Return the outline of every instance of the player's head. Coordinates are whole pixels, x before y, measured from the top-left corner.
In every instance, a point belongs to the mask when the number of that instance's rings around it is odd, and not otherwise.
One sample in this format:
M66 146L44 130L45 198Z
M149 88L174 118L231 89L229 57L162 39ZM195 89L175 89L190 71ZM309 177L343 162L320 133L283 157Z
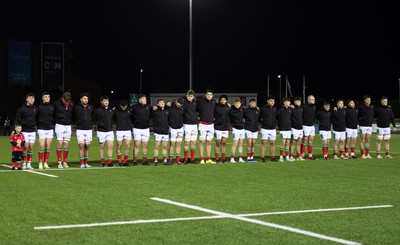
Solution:
M177 108L181 108L183 106L184 100L182 97L180 97L175 100L175 104Z
M105 95L104 95L100 97L100 102L103 107L107 108L109 105L109 97Z
M241 99L239 98L235 98L234 101L234 107L236 108L240 108L242 103L241 104Z
M22 125L20 124L15 124L14 127L14 129L16 133L20 133L22 130Z
M301 104L301 97L296 96L295 98L294 96L294 103L296 106L300 106Z
M255 98L251 98L249 101L249 107L253 108L257 107L257 103Z
M138 102L143 105L147 104L147 100L146 95L142 94L141 93L138 97Z
M157 106L161 108L164 108L165 106L165 102L163 98L161 98L157 100Z
M382 105L387 106L388 104L388 98L385 96L383 96L383 98L382 96L380 100L381 104Z
M67 91L68 92L64 92L62 96L62 98L65 102L69 102L70 101L72 97L71 98L71 93Z
M123 111L124 110L128 107L128 100L124 99L121 99L120 102L120 107Z
M82 105L87 105L89 102L89 94L87 93L81 93L80 96L80 101Z
M347 107L351 108L355 108L355 103L354 99L348 99L346 105L347 103Z
M50 93L46 91L45 90L42 94L42 102L46 104L50 103Z
M291 102L290 98L286 97L282 99L282 102L283 106L287 107L290 106Z
M339 109L344 107L344 103L343 99L338 99L340 100L337 100L336 104Z
M267 104L272 107L273 106L275 105L275 97L273 96L268 96L267 99Z
M330 102L329 101L325 101L324 103L323 101L323 109L327 111L331 110L330 109Z
M212 100L213 96L213 91L209 89L207 90L206 90L205 94L205 98L208 100Z
M371 96L369 95L365 95L363 98L363 100L366 105L370 105L371 103Z
M219 99L219 103L224 105L227 104L227 103L228 98L227 95L223 95L225 94L221 95L220 95Z
M35 99L35 95L32 93L27 93L26 96L26 102L28 106L32 106L34 103Z
M186 94L186 97L189 102L193 101L193 100L195 97L195 91L191 90L188 90Z
M315 104L315 97L312 95L308 95L307 98L307 103L310 104Z

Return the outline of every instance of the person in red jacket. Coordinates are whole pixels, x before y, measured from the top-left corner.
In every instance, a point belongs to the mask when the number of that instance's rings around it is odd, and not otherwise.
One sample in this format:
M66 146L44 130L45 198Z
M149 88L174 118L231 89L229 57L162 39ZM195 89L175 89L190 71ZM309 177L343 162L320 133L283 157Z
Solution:
M25 139L23 134L21 132L23 127L19 124L15 124L15 132L11 135L10 142L12 146L12 170L22 170L21 165L22 155L25 143Z

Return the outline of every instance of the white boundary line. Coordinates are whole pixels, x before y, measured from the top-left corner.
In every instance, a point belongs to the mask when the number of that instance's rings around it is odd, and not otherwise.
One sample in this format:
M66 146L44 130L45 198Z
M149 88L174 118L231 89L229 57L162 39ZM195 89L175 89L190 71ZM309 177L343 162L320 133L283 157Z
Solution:
M31 173L45 176L49 177L58 178L59 176L48 174L44 173L31 170L22 170L23 172L27 172ZM0 166L6 167L8 168L12 168L11 166L3 164L0 164ZM19 171L21 170L17 170L15 171ZM10 171L12 170L7 170Z
M356 245L361 244L356 242L328 236L321 234L316 233L295 228L258 220L227 213L213 210L183 203L181 203L165 199L155 197L150 199L154 200L174 205L187 208L204 212L213 214L224 217L243 221L251 223L284 230L305 235L335 242L348 245Z
M229 217L218 215L213 216L209 216L189 217L175 218L161 219L139 220L130 221L108 222L100 223L78 224L67 225L51 226L42 226L34 227L34 230L41 230L64 229L74 228L93 227L106 226L135 224L152 223L170 222L181 221L199 220L216 219L227 218ZM317 209L305 210L289 211L273 212L261 213L239 214L234 216L244 217L255 216L277 215L286 214L311 213L314 212L330 212L334 211L357 210L368 209L389 208L394 206L392 205L379 205L375 206L367 206L355 207L337 208Z

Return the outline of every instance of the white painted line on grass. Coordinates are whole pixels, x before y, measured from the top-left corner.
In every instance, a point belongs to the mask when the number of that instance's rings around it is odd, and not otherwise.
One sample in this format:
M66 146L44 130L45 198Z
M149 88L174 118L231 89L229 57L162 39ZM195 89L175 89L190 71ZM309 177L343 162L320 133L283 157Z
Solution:
M181 221L202 220L215 219L228 218L228 217L217 215L212 216L206 216L190 217L174 218L160 219L140 220L128 221L106 222L100 223L78 224L63 225L47 226L42 226L34 227L34 230L48 230L61 229L80 228L97 227L104 226L125 225L136 224L153 223L172 222ZM303 213L318 212L340 211L349 210L373 209L382 208L389 208L394 206L392 205L379 205L377 206L366 206L356 207L340 208L318 209L305 210L291 211L285 211L262 213L239 214L235 216L239 216L246 217L251 216L259 216L272 215L291 214Z
M367 206L355 207L335 208L320 209L304 210L291 211L271 212L262 213L244 214L238 214L237 216L247 217L256 216L276 215L285 214L293 214L304 213L323 212L341 211L352 210L372 209L385 208L390 208L394 206L392 205L380 205L376 206Z
M284 230L304 235L314 237L325 240L327 240L343 244L350 245L361 244L356 242L328 236L321 234L316 233L295 228L258 220L248 218L223 212L213 210L201 207L173 201L166 199L159 198L155 197L150 199L154 200L174 205L187 208L204 212L209 213L228 218L230 218L247 222L275 228Z
M43 230L62 229L74 228L91 227L105 226L122 225L134 224L153 223L171 222L178 221L198 220L213 219L224 218L226 217L218 216L201 216L199 217L189 217L177 218L161 219L139 220L130 221L108 222L100 223L80 224L70 225L48 226L44 226L34 227L34 230Z
M49 177L58 178L59 176L48 174L44 173L31 170L22 170L23 172L27 172L31 173L45 176ZM3 164L0 164L0 166L6 167L8 168L12 168L11 166ZM20 170L13 170L16 171L22 171Z

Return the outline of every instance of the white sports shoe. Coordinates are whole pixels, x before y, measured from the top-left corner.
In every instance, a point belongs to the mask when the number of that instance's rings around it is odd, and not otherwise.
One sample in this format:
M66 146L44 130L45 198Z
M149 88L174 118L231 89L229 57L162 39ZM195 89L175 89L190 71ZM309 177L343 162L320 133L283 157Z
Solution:
M386 155L386 158L390 159L394 158L392 156L388 155Z
M49 169L50 168L47 163L43 163L45 164L43 165L44 169Z
M369 155L371 154L369 154L365 156L367 157L365 158L372 159L373 157Z
M379 154L378 156L377 154L377 159L382 159L383 157Z
M69 167L66 162L63 162L63 168L69 168Z
M38 169L43 169L43 164L41 163L39 163Z
M284 158L281 156L280 155L279 162L284 162Z
M238 158L240 159L238 161L242 163L245 162L242 158Z
M233 158L231 158L230 163L236 163L235 159Z
M63 164L61 162L58 164L58 168L62 169L63 168Z
M366 159L369 158L365 155L362 155L361 157L362 159Z
M23 163L22 164L22 168L24 171L27 167L25 162Z

